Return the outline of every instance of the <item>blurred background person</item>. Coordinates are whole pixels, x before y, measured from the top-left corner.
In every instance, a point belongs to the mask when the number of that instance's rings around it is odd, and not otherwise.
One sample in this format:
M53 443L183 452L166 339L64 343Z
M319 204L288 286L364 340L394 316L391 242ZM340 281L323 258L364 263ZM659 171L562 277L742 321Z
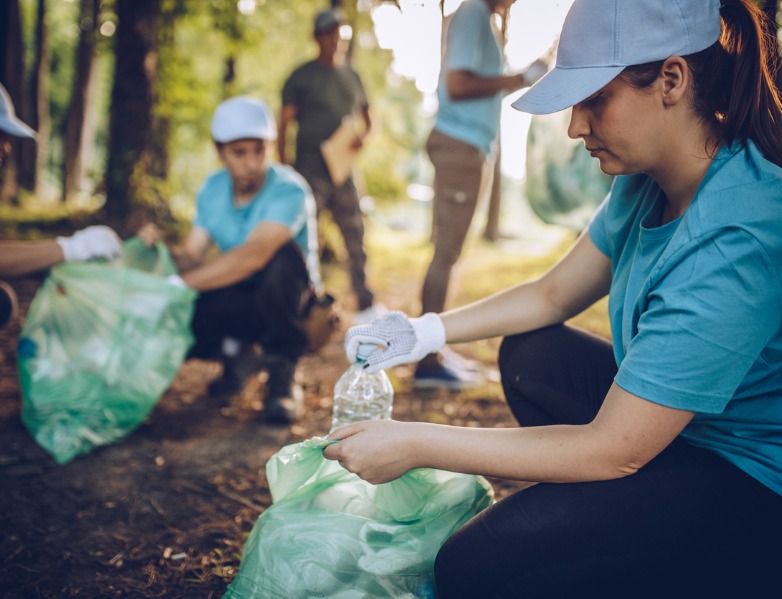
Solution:
M357 324L370 321L386 311L383 305L374 303L374 295L367 285L366 272L367 255L364 245L365 228L358 193L351 173L335 181L335 173L330 171L322 151L323 143L331 139L345 140L348 145L341 151L342 156L354 156L361 147L372 127L368 101L360 76L345 61L348 39L343 39L341 33L344 24L342 16L336 10L323 10L316 15L313 26L313 35L318 47L318 56L296 68L287 79L282 90L282 106L279 120L278 153L281 163L291 164L305 177L313 191L319 214L328 211L341 233L347 254L352 287L356 300L356 311L352 321ZM295 158L291 161L287 140L288 126L293 121L297 122Z

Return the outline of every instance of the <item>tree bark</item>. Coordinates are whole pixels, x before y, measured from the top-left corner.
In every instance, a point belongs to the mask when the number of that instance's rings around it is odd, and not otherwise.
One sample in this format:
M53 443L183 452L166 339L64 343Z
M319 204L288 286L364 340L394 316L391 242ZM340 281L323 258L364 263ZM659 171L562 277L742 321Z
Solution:
M0 64L0 81L6 89L12 100L16 109L24 105L24 92L23 77L24 69L21 19L18 0L10 0L0 3L0 46L2 50ZM23 146L34 144L32 141L15 139L12 142L12 152L3 169L0 169L0 202L14 204L18 203L19 182L18 177Z
M94 144L93 132L90 126L91 121L87 117L92 111L93 89L95 85L94 71L96 67L95 50L99 24L100 8L100 0L81 0L79 17L80 35L75 56L75 73L69 106L67 110L64 143L64 155L62 189L62 198L64 202L73 193L83 191L85 187L86 173Z
M117 0L116 7L118 21L115 46L116 65L110 107L105 211L108 222L121 230L126 230L133 225L128 221L135 205L143 203L154 205L158 199L149 197L149 182L147 176L152 166L152 118L154 104L158 49L158 31L161 13L159 0Z
M49 141L51 134L51 123L49 105L48 84L50 65L46 19L46 0L38 0L36 19L35 60L30 76L29 91L28 95L29 101L25 103L20 111L25 122L38 132L37 144L23 144L20 165L20 183L22 188L33 191L40 196L43 190L43 178L46 171L46 163L49 153Z

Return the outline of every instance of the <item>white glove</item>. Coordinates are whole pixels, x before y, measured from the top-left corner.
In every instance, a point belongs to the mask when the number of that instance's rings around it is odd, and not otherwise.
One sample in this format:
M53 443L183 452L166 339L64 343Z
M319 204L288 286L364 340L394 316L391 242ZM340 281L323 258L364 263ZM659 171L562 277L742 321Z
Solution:
M103 225L91 226L77 232L69 237L59 237L55 239L62 249L65 262L89 260L96 258L115 258L121 254L121 240L111 228Z
M535 61L524 71L523 75L526 86L531 86L548 72L549 68L546 62L539 59Z
M373 373L400 364L416 362L431 353L438 352L445 344L446 338L444 326L439 316L434 313L429 313L417 318L407 318L402 312L394 311L386 314L368 324L351 327L346 333L345 344L346 355L351 362L355 361L359 345L365 343L377 345L385 349L373 352L366 361L367 372Z
M184 281L178 274L173 274L166 277L166 281L171 284L183 288L188 288L187 284Z

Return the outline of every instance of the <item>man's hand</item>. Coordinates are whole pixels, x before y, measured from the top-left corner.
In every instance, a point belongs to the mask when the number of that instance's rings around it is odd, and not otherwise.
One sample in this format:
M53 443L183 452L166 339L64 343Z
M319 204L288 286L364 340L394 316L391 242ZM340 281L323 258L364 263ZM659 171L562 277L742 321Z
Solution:
M531 86L548 72L549 68L548 64L539 59L530 64L529 66L522 74L525 86Z
M88 260L98 258L115 258L121 254L121 240L109 226L98 225L85 228L68 237L59 237L55 239L62 249L65 262Z

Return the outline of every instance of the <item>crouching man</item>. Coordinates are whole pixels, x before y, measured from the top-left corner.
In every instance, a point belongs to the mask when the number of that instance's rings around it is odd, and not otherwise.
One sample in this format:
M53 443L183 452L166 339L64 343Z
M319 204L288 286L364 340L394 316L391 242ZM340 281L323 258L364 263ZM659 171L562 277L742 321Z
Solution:
M267 160L276 134L275 122L266 104L252 97L240 96L225 100L215 111L211 126L212 137L224 168L208 176L197 195L196 212L191 229L181 244L170 249L182 277L174 277L172 282L185 285L199 292L191 325L195 341L188 358L221 359L224 367L222 376L210 385L210 393L220 395L241 391L246 378L255 370L247 367L248 352L257 344L263 349L263 366L269 370L263 411L266 421L284 423L295 421L303 411L303 395L294 378L296 363L306 350L307 337L302 326L302 309L312 289L320 286L317 257L316 209L310 189L304 179L292 168ZM150 244L162 238L161 231L152 223L139 229L139 236Z

